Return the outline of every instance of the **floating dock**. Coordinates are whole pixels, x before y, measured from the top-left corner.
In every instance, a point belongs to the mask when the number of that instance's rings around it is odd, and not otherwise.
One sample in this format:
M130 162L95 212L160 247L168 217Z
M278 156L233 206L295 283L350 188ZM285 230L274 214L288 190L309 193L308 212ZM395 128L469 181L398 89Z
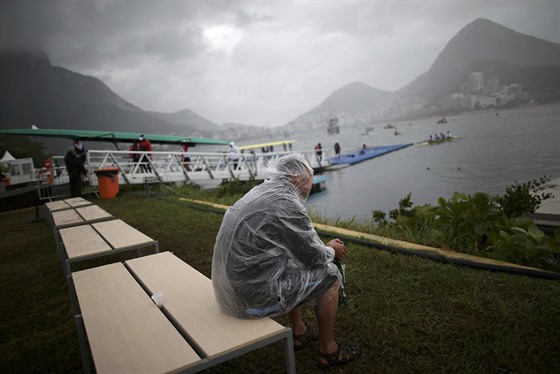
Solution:
M351 153L343 154L339 156L332 157L331 160L332 165L337 165L346 164L351 165L395 151L401 149L411 146L414 143L403 143L405 144L400 144L385 146L368 147L364 149L356 151Z

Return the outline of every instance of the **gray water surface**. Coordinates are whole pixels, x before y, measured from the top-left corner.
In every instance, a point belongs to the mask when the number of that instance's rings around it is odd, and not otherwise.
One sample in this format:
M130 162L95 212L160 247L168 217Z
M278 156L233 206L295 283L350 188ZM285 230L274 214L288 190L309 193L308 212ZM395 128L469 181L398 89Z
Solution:
M373 132L364 137L362 128L342 128L340 134L333 136L321 133L294 134L290 137L298 140L293 150L303 149L310 150L319 141L325 149L332 149L336 140L342 145L342 152L358 149L363 142L370 146L422 142L431 134L449 131L460 139L452 142L429 146L416 145L339 170L324 173L328 178L325 191L312 195L306 204L309 210L331 219L342 218L370 219L373 210L389 211L398 207L399 201L409 193L415 205L428 204L434 205L439 197L450 198L455 191L468 193L483 192L494 194L504 194L505 188L516 182L525 182L546 175L555 178L560 176L560 104L537 107L471 113L448 117L448 124L436 124L436 118L394 123L401 135L394 136L395 129L383 129L384 124L376 125Z

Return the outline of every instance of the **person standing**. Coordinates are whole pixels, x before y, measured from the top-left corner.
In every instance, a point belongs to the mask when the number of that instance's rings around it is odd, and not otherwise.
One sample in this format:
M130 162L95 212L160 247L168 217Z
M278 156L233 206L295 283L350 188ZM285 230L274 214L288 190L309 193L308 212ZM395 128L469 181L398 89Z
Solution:
M71 147L66 154L64 158L65 163L67 172L69 176L71 197L80 197L82 194L82 175L87 177L87 171L84 166L80 158L76 154L74 147Z
M55 159L53 163L54 165L55 177L58 178L59 178L62 173L62 171L57 160Z
M341 148L339 143L337 142L335 142L334 146L335 156L338 157L340 156Z
M363 143L362 146L361 151L360 149L360 154L364 154L367 150L367 147L365 143Z
M135 140L131 146L130 144L129 151L130 151L129 156L132 160L133 163L137 163L139 160L139 156L140 156L137 152L139 151L138 140Z
M83 141L79 138L75 140L74 141L73 146L76 154L80 159L84 165L85 165L87 157L86 150Z
M233 161L233 165L234 165L233 169L236 170L238 165L240 155L239 154L239 149L233 141L231 141L230 144L230 155L229 157L230 161Z
M322 160L322 147L321 143L318 143L314 148L315 151L317 156L317 159L319 163L320 164Z
M146 152L141 155L140 163L145 172L146 171L151 173L152 171L151 164L150 166L151 153L147 153L152 151L152 146L149 140L142 134L141 134L138 140L138 145L139 151Z
M186 171L191 171L191 164L190 166L191 159L190 155L189 146L188 144L183 144L181 147L181 153L182 151L181 160L182 164Z
M54 168L53 157L52 155L48 155L46 159L44 161L44 166L47 176L48 184L51 185L54 183Z

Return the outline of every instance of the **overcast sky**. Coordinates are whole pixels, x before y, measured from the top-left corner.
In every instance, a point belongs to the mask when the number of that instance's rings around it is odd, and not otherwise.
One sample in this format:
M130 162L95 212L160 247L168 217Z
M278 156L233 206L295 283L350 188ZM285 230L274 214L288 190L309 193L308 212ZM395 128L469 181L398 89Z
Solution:
M423 1L225 1L136 0L60 1L56 0L14 1L0 0L0 41L3 48L13 44L39 47L49 55L52 64L99 78L121 97L145 110L173 112L188 108L216 123L237 122L260 126L276 126L285 124L318 105L331 93L347 84L358 81L383 90L396 91L427 70L450 39L469 23L478 18L486 18L522 33L560 43L560 1L517 0Z

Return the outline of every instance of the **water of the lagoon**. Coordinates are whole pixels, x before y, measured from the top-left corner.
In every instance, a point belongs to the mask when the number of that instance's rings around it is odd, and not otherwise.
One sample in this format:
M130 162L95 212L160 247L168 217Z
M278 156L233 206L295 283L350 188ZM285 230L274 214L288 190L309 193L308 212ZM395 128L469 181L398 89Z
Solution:
M384 124L378 124L370 135L364 136L364 129L343 127L338 135L327 135L326 129L318 133L293 134L289 138L297 140L293 150L310 150L320 141L324 149L332 150L336 140L341 144L342 152L353 150L365 143L369 146L422 142L431 134L450 131L452 135L462 137L457 141L430 146L413 146L339 170L324 172L327 177L326 190L311 196L306 205L309 210L331 219L370 219L374 210L388 211L397 208L399 201L409 193L415 205L428 204L435 205L439 196L449 198L455 191L473 193L478 191L493 194L504 194L505 188L516 182L525 182L546 175L555 178L560 177L560 104L536 107L469 113L447 117L448 124L436 124L436 118L398 122L392 122L402 135L394 136L395 129L383 129Z

